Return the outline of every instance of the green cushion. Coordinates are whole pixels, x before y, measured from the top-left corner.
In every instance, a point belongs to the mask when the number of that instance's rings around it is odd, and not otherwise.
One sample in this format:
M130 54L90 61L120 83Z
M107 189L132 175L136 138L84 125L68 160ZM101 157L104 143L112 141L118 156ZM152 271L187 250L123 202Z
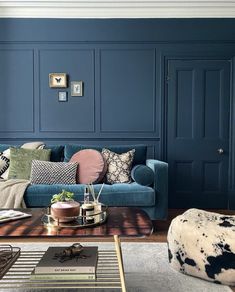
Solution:
M17 148L10 148L10 163L8 179L29 179L30 177L32 160L38 160L49 161L50 159L51 150L49 149L39 149L33 150L29 149Z

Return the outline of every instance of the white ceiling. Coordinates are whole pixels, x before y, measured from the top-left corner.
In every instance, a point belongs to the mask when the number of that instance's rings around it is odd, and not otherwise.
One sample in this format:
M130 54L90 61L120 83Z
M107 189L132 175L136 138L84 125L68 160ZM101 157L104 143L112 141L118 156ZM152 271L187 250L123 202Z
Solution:
M19 0L6 0L8 1L0 0L0 17L21 17L58 18L194 18L198 17L203 18L230 18L235 17L235 0L151 0L79 0L43 0L39 1Z

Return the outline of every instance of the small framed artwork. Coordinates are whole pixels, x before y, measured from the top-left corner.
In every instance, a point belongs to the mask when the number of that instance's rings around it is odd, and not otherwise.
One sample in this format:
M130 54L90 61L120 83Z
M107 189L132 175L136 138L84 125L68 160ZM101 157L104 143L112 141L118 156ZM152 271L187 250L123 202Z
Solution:
M71 83L71 96L83 96L83 81L74 81L72 82Z
M67 102L68 100L68 96L66 91L59 91L58 94L58 101L61 102Z
M49 76L49 84L50 88L66 88L67 86L67 77L66 73L50 73Z

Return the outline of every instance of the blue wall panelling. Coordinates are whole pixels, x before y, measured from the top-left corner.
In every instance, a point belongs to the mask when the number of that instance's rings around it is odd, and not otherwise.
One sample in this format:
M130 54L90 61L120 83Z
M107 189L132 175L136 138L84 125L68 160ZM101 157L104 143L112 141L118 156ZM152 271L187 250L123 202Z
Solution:
M149 144L148 156L171 161L174 146L169 149L168 124L169 105L166 79L169 61L178 59L225 60L232 63L235 55L235 19L157 19L102 20L52 19L0 19L0 102L0 143L21 143L27 140L43 140L49 143L119 144ZM228 183L219 199L213 198L208 194L203 194L203 199L198 200L198 196L189 194L186 200L174 196L175 188L170 195L170 207L183 207L199 206L225 208L229 203L231 208L235 208L234 149L234 128L230 122L230 128L225 130L229 133L229 152L227 156L229 171L222 174L228 176ZM70 87L65 89L68 93L68 103L58 103L58 89L51 89L48 85L48 73L63 72L68 73L69 81L84 80L84 97L70 97ZM204 177L216 177L218 171L207 163L204 167ZM231 106L228 114L233 122L233 81L231 85ZM187 165L178 163L177 168L183 173L187 173ZM185 115L190 112L191 103L185 98ZM213 108L212 97L208 98L208 107ZM181 129L185 134L189 129L183 124ZM207 179L204 187L211 187ZM190 77L182 73L186 80ZM183 176L180 174L178 184ZM229 201L226 197L229 190ZM230 88L230 80L226 80ZM193 155L189 150L188 155ZM195 193L197 188L193 187Z

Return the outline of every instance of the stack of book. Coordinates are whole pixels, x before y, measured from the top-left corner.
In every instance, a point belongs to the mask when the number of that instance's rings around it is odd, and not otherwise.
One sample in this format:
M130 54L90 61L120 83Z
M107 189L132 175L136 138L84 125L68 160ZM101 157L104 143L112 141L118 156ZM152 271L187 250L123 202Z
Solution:
M30 280L59 280L63 281L70 280L87 280L92 281L96 279L96 270L98 258L98 247L94 246L89 247L84 247L79 256L72 257L64 261L61 261L61 258L57 256L62 253L66 247L49 247L41 259L36 266L31 274Z

